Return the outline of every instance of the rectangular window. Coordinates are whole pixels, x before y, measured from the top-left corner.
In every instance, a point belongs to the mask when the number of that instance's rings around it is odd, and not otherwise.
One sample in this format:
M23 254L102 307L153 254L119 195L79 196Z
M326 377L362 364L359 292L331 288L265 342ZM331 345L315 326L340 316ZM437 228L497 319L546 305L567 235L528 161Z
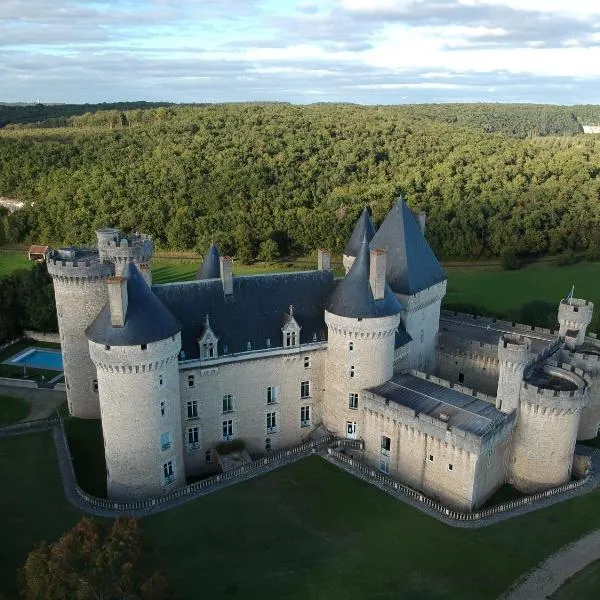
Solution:
M267 404L273 404L277 402L278 400L278 396L277 389L275 386L271 386L267 388Z
M232 439L233 439L233 422L232 420L222 421L222 432L223 440L228 441Z
M198 403L196 400L192 400L187 402L187 418L189 419L198 417Z
M310 357L306 356L305 358L304 356L304 368L310 368Z
M147 348L147 344L141 344L140 348L142 349L140 350L146 350Z
M355 376L355 367L356 366L352 365L349 370L349 376L350 378L354 378Z
M300 395L302 399L305 399L310 397L310 381L305 381L301 382L301 393Z
M165 416L167 408L167 404L164 400L160 402L160 410L161 416Z
M194 388L195 386L195 377L192 373L192 375L188 375L187 382L188 380L188 388Z
M460 383L464 383L465 378L464 373L459 373L458 376L458 382Z
M451 471L453 470L453 465L451 464L448 465L448 470Z
M94 379L92 383L93 392L98 392L98 380L96 379Z
M389 474L389 462L386 460L380 460L380 465L379 470L382 472L386 474Z
M187 429L187 431L188 445L193 446L197 446L199 442L199 427L192 427Z
M381 453L384 455L388 456L390 452L391 448L391 440L389 437L381 435Z
M175 478L174 460L170 460L163 464L163 471L164 485L168 485L174 482Z
M234 408L233 407L233 396L230 394L228 394L223 396L222 401L222 412L224 413L233 412Z
M432 462L434 461L434 459L433 455L429 455L429 461Z
M274 412L270 412L272 413L267 413L266 419L267 425L267 432L270 433L274 433L276 430L276 413Z
M270 452L272 447L271 440L271 438L266 438L265 443L265 450L266 452Z
M215 357L215 346L213 342L206 342L208 343L203 343L203 358L206 359L211 359Z
M310 426L310 406L305 406L301 407L301 427L305 427Z
M165 432L160 434L160 439L161 451L165 451L171 448L172 446L172 439L171 432Z
M357 428L357 424L358 423L354 422L347 421L346 428L347 433L347 437L351 439L355 439L356 438Z
M163 374L159 375L159 386L162 386L163 384L163 375L161 375Z
M212 454L210 449L205 452L205 460L206 464L211 464L212 462Z
M358 409L358 405L359 395L358 393L350 393L349 396L349 408L352 409Z

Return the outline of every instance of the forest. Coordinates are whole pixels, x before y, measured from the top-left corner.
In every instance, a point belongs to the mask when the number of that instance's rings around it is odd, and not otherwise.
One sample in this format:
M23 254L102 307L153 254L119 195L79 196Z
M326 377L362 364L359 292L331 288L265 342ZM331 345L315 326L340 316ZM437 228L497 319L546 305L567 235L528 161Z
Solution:
M300 106L283 104L174 105L149 108L90 110L47 123L13 122L0 130L0 195L26 200L26 209L0 217L0 242L91 243L95 228L111 225L152 234L159 248L205 250L214 239L224 251L246 262L304 253L322 245L341 251L363 206L368 205L378 225L396 198L402 194L414 210L427 212L427 238L440 257L466 259L498 256L509 249L522 256L585 250L593 258L600 256L600 137L582 134L581 123L600 122L600 107L482 104L371 106L323 104Z

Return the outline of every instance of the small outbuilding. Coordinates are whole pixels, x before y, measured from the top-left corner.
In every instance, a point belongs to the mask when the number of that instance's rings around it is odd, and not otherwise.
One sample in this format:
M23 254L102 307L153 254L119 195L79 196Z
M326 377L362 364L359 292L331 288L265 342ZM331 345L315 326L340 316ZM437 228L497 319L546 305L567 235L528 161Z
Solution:
M47 252L48 252L49 248L48 246L32 245L28 252L28 258L30 261L34 260L38 262L42 262L45 261Z

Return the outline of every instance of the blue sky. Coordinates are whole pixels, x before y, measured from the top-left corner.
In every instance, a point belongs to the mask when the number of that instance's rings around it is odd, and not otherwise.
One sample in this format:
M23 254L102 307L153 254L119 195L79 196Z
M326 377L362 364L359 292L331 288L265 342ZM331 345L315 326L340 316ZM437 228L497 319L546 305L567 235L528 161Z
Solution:
M488 101L564 103L600 103L600 0L319 0L98 0L91 2L72 0L2 0L0 7L0 101L85 102L148 100L191 102L273 100L305 103L322 101L376 103Z

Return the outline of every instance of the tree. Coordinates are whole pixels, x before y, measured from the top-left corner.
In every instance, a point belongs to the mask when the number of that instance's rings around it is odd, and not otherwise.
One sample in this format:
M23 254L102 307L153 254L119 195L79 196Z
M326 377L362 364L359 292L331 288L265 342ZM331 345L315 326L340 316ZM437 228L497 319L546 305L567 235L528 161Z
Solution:
M271 262L279 257L279 248L277 244L274 240L269 238L261 243L260 245L258 257L259 260L267 263Z
M501 265L504 270L515 270L520 268L521 264L517 254L515 250L511 248L507 248L502 252L501 257Z
M152 564L152 553L148 543L144 537L138 520L121 518L115 521L110 529L106 529L91 517L85 517L74 527L53 544L41 543L29 555L22 569L22 595L25 600L96 600L100 598L104 600L166 600L172 596L167 580Z

